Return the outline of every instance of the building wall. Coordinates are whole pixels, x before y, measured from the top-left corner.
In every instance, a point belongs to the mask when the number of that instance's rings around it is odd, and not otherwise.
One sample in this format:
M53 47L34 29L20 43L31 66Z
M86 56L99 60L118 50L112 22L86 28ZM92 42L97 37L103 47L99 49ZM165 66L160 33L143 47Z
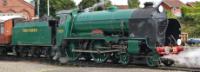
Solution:
M113 5L119 8L120 9L128 9L128 5Z
M164 9L172 12L175 16L180 17L181 17L182 13L180 8L178 7L171 7L164 3L161 3L161 4L164 8Z
M163 3L161 3L161 5L165 8L163 9L170 10L171 10L171 6L170 8L167 4Z
M23 0L0 0L0 13L23 13L24 18L28 19L26 20L31 20L35 15L35 11L33 10L35 10L33 6L32 5L28 3Z

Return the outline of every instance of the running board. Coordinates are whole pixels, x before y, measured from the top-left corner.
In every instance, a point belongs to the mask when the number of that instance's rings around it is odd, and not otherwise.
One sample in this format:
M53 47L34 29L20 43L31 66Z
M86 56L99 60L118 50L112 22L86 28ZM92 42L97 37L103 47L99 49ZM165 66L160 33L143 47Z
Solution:
M121 50L102 50L104 51L97 50L99 51L95 50L83 50L77 49L73 49L72 52L77 52L90 53L106 53L115 52L119 52Z

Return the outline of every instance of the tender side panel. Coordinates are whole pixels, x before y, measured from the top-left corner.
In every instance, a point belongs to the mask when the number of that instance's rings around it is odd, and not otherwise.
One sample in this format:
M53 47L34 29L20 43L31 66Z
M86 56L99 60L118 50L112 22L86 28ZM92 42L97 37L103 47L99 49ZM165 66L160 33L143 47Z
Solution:
M44 21L41 21L37 22L29 22L16 24L13 30L13 42L11 42L15 45L51 45L51 27L49 27L48 22Z

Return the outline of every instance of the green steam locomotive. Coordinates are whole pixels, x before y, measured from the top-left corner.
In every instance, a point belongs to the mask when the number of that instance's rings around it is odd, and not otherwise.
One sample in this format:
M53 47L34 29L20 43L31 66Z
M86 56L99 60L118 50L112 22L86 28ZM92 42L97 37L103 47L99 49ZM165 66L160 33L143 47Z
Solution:
M29 22L23 22L17 23L13 22L12 36L10 43L2 46L4 52L13 52L20 56L28 56L30 55L39 57L43 56L52 58L61 62L69 62L73 61L84 60L93 61L97 63L102 63L106 62L110 60L115 63L128 64L132 64L130 63L137 64L146 64L149 66L158 66L162 61L165 65L169 66L173 64L173 61L161 58L166 52L172 53L172 50L166 51L165 47L170 45L172 47L176 46L176 40L179 39L180 30L180 25L178 21L174 19L167 19L165 12L161 11L157 8L155 8L150 4L146 4L145 8L133 9L127 9L121 10L116 7L111 7L107 9L109 10L86 12L81 12L77 10L64 10L57 13L60 19L58 20L44 19L46 20L37 20ZM178 48L178 53L180 47L175 47L176 49Z

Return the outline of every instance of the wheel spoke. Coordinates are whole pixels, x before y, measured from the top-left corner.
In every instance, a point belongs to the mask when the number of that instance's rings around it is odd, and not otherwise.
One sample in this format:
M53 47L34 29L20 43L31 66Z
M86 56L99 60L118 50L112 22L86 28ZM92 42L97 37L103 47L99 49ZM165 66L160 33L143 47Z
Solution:
M147 57L146 61L147 65L151 67L155 67L159 65L159 57L155 54L149 54L150 57Z
M102 63L106 61L108 59L109 55L110 54L104 53L91 53L92 60L93 58L95 62L98 63ZM107 50L105 49L100 48L104 46L104 41L93 41L92 43L91 41L90 48L92 50L101 50L99 51L103 50Z
M67 56L69 57L69 61L74 61L78 59L81 54L82 53L73 52L72 50L76 48L77 48L78 44L77 46L73 41L73 43L69 43L68 47L66 48Z
M124 64L128 64L129 62L129 55L126 53L122 53L124 54L120 54L120 58L119 63Z

